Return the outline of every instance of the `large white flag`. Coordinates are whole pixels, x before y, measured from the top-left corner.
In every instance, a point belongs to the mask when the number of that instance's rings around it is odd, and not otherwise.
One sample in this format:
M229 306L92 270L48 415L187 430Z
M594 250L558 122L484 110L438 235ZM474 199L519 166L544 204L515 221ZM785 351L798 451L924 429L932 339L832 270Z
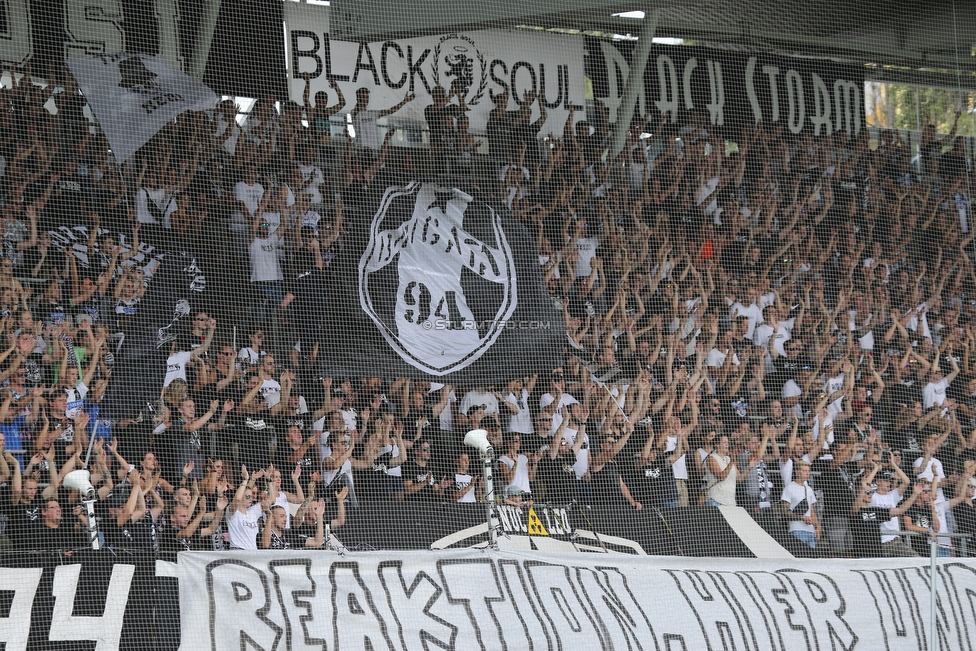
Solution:
M116 159L120 164L147 142L169 121L186 110L204 110L214 107L217 95L204 84L179 71L164 64L162 57L133 54L114 54L75 57L68 59L67 66L77 81L111 146Z

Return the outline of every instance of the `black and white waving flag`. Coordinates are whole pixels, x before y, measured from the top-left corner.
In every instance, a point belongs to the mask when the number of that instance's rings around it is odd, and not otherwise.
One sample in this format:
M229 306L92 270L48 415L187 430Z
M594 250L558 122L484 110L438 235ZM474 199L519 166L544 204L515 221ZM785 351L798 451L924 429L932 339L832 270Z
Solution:
M133 54L112 54L74 57L67 60L67 66L77 81L111 146L116 160L121 163L147 142L168 122L186 110L205 110L214 107L216 96L210 88L182 72L164 64L162 57Z
M434 376L455 382L509 378L558 365L565 339L564 323L545 293L532 236L507 213L460 189L428 183L413 182L386 188L373 215L353 223L349 247L343 253L346 258L331 289L335 292L325 372L345 376Z

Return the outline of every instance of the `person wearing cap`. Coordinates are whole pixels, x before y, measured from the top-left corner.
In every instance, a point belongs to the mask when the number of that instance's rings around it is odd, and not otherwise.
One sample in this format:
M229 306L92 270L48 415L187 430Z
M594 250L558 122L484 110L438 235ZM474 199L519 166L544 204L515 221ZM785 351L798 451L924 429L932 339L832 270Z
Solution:
M892 512L879 523L879 548L875 549L876 543L870 542L872 548L884 557L913 557L919 555L897 535L901 530L901 517L911 503L899 512L895 512L905 501L905 494L911 483L908 477L897 463L897 457L892 455L891 451L886 450L882 455L882 466L875 466L866 477L873 476L873 484L864 488L856 501L852 513L856 523L859 517L858 512L864 509L888 509ZM855 549L864 550L865 541L858 539L858 533L855 529L854 536ZM866 495L867 501L861 498Z
M922 493L923 485L918 483L909 495L902 500L900 492L891 491L886 494L896 496L897 500L875 500L880 490L889 490L892 472L883 471L880 464L874 463L872 469L864 475L860 481L860 489L852 505L851 512L851 526L853 545L853 552L856 557L867 558L886 556L912 557L919 556L896 536L891 536L897 540L882 542L887 536L883 533L893 531L891 520L897 520L911 508ZM907 476L902 475L905 481L903 487L908 485ZM887 506L894 501L896 506Z

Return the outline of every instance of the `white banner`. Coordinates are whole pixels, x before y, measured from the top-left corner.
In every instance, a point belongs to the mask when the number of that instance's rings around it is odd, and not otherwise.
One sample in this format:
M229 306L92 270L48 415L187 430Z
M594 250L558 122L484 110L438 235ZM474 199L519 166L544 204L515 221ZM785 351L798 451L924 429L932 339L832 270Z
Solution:
M328 552L183 553L178 556L183 651L238 649L363 649L408 651L437 648L463 650L688 650L725 649L769 651L881 649L915 651L932 647L929 636L929 569L924 559L788 561L646 557L595 554L505 553L465 550L446 552L398 552L336 555ZM940 563L937 584L937 623L941 649L972 649L976 642L976 561Z
M206 85L165 64L162 57L124 54L73 57L67 60L66 64L77 82L108 140L117 161L123 162L151 138L168 122L184 111L211 109L215 104L216 96Z
M436 85L448 90L456 79L461 82L469 111L470 130L483 133L490 112L495 106L493 98L508 87L511 91L507 109L515 110L521 105L527 92L535 91L539 100L532 107L532 122L540 116L539 103L546 107L547 119L540 129L541 135L561 134L570 106L576 107L578 120L583 117L585 95L583 69L583 42L580 36L494 30L459 33L368 43L335 41L329 39L329 13L327 7L288 2L283 5L286 28L286 56L288 64L290 98L301 104L305 83L299 74L308 73L312 76L312 95L320 91L328 92L330 106L338 100L328 81L332 77L342 89L346 103L342 110L348 113L354 106L356 89L365 87L371 90L370 109L382 110L399 103L406 94L415 93L417 97L395 114L395 118L423 122L425 108L431 104L430 92Z

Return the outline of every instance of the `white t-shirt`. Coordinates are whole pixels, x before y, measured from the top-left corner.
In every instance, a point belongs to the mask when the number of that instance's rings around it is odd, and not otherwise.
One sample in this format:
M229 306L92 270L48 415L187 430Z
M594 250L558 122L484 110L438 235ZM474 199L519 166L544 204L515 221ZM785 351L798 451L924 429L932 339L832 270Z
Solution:
M517 457L517 462L506 455L500 456L498 461L508 467L510 474L513 467L515 468L515 472L506 488L507 491L508 486L514 486L524 493L530 493L531 491L528 470L528 458L524 455L520 453Z
M577 238L575 248L578 253L578 257L576 271L576 277L582 277L589 276L592 271L591 261L595 257L597 248L600 241L596 238Z
M933 457L922 471L915 476L919 479L926 479L933 483L938 477L940 484L936 496L935 502L940 502L945 501L945 497L942 486L946 476L942 462L938 459ZM921 468L923 457L918 457L913 464L913 468Z
M564 391L553 415L552 424L548 434L551 436L556 432L562 423L564 416L563 412L565 407L579 402L574 397ZM540 410L554 403L555 398L551 393L547 393L539 398L539 406Z
M323 484L325 486L331 486L340 474L348 476L346 480L352 483L354 478L353 476L351 460L347 459L339 468L322 472Z
M464 490L473 482L473 477L468 474L455 473L455 480L454 491L456 492ZM459 503L476 503L476 490L473 489L466 492L461 498L456 501Z
M523 388L518 396L513 393L509 393L505 398L506 402L518 407L518 413L512 413L507 430L505 431L527 434L533 434L533 427L531 413L528 407L528 400L529 394L527 390Z
M745 337L749 339L753 338L755 331L756 325L763 322L762 309L775 303L775 293L769 293L759 297L759 303L752 302L748 306L740 302L730 303L730 310L729 315L731 319L739 316L748 318L748 325Z
M164 381L164 387L167 386L176 379L180 379L186 382L186 375L185 368L191 357L190 351L181 351L170 356L167 360L167 372Z
M454 389L450 391L448 399L448 403L441 412L439 416L439 425L441 430L450 432L453 431L453 414L452 403L458 402ZM440 391L444 386L444 384L436 383L432 382L429 393L433 394Z
M269 408L273 407L279 403L281 399L281 385L275 379L268 379L263 382L261 388L259 389L259 393Z
M781 501L788 503L791 511L802 501L806 498L808 505L808 509L802 515L809 517L812 513L812 507L817 501L813 490L806 481L801 485L792 480L784 489L782 494ZM791 531L807 531L810 533L815 533L815 526L812 524L808 524L800 520L790 520L787 528Z
M714 348L709 351L705 361L706 366L720 368L726 363L727 354L716 348ZM733 354L732 365L739 366L739 360L736 353L734 351Z
M675 479L688 480L689 476L687 465L686 453L681 455L672 465L672 471ZM665 452L670 453L677 449L677 444L678 440L676 436L668 436L666 439L666 445Z
M573 469L577 479L582 479L583 475L589 470L589 441L588 436L585 432L582 446L576 454L576 460L573 465ZM567 428L564 433L564 438L570 446L575 445L575 439L578 434L578 430Z
M779 356L786 356L784 345L791 337L791 333L795 322L794 318L788 320L780 320L775 331L773 330L772 326L765 323L761 324L756 327L753 339L754 345L762 347L767 346L772 349L775 349ZM772 335L776 335L775 339Z
M383 135L381 130L378 125L378 121L381 116L380 111L368 110L362 110L353 114L352 120L355 133L355 146L372 149L377 151L381 149L383 141Z
M310 204L318 204L322 202L322 196L319 185L324 182L324 175L321 169L315 166L307 166L299 164L298 167L301 171L303 176L303 181L306 183L304 192L308 195Z
M946 398L946 390L949 385L947 378L943 377L938 383L927 383L923 389L923 409L926 410L936 405L942 405Z
M893 489L884 495L877 493L873 494L869 503L869 507L895 509L902 500L902 495ZM896 516L891 518L880 525L881 539L882 544L897 539L898 535L885 535L885 532L898 532L901 530L900 523L900 518Z
M283 276L279 262L278 249L281 239L278 235L270 234L265 240L256 236L249 246L251 269L251 282L257 282L278 281L282 280Z
M259 352L249 347L245 347L240 350L238 354L238 359L245 361L250 364L253 365L258 363L260 357L267 353L263 350Z
M842 372L834 377L827 378L824 385L824 393L828 396L843 389L846 375ZM830 418L843 411L843 396L841 396L827 406L827 411Z
M249 185L243 181L239 181L235 186L235 199L243 203L249 212L250 216L254 216L257 211L264 194L264 188L258 181L253 185Z
M259 524L262 514L261 504L253 504L243 513L235 508L226 519L231 546L242 550L257 551L256 539L259 531Z

